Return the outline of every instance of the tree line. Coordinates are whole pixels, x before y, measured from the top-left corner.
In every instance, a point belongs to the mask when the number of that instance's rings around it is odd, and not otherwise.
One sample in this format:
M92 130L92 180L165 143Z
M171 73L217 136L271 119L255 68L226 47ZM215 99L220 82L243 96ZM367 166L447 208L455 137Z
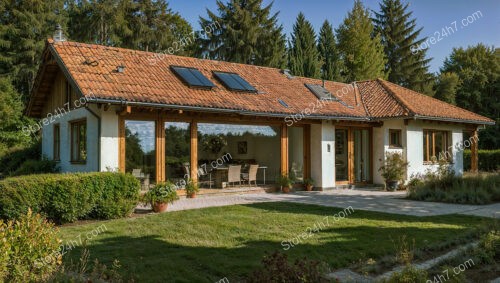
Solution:
M263 0L216 0L217 10L207 10L205 15L199 18L199 29L217 24L218 28L185 45L177 55L181 55L289 69L293 75L345 82L382 78L489 117L499 121L498 93L499 59L498 49L481 44L465 48L454 48L438 74L430 74L427 48L412 52L412 46L419 46L428 38L421 36L422 28L418 26L407 3L397 0L381 0L377 11L370 11L358 0L339 25L335 29L327 19L317 33L304 14L299 13L294 23L292 33L287 36L279 22L279 12L272 13L273 3L264 5ZM0 2L0 126L0 155L4 149L31 141L18 133L20 127L30 121L21 114L40 62L46 39L53 34L56 24L61 24L68 40L157 52L165 51L173 44L196 30L178 13L170 10L167 0L6 0ZM499 129L498 125L481 132L480 143L481 148L500 148Z

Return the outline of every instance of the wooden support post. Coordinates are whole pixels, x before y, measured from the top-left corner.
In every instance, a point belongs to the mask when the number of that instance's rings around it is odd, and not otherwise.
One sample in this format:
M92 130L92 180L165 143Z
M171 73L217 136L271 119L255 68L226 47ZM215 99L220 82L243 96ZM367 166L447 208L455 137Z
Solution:
M119 129L119 171L125 173L125 123L125 119L121 116L118 117Z
M163 120L159 114L157 120L155 121L156 127L156 183L165 181L165 135L164 124Z
M473 173L477 173L478 171L478 133L477 129L476 129L472 131L471 140L472 140L471 147L471 170Z
M198 178L198 144L197 127L197 123L196 121L192 121L190 125L190 152L191 150L190 159L190 177L193 182L197 182L198 181L197 176Z
M310 133L311 135L311 129L310 125L305 125L303 129L303 149L304 159L303 164L304 178L311 178L311 151L310 142L311 138Z
M288 176L288 127L285 123L281 123L281 153L281 174L284 175Z

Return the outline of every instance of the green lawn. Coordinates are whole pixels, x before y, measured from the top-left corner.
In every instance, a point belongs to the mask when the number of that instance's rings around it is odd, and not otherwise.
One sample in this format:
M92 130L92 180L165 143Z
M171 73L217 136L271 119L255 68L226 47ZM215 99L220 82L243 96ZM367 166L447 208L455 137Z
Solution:
M98 258L100 262L110 265L114 259L119 260L122 266L121 271L125 276L134 278L137 282L215 282L226 276L233 283L260 265L261 260L265 253L280 250L287 254L293 259L306 256L310 259L320 260L328 263L334 268L345 267L361 259L376 258L396 252L393 241L406 234L409 239L414 239L418 248L452 239L466 234L481 224L481 218L469 216L455 215L428 217L417 217L362 211L355 211L344 219L334 222L331 216L343 209L290 203L260 203L262 204L241 205L174 212L135 218L122 219L62 227L60 231L64 243L87 233L105 223L107 231L95 237L87 244L92 258ZM315 223L324 223L324 228L293 248L283 251L282 241L298 236L313 227ZM77 247L64 256L66 262L80 258L81 249ZM329 216L329 226L325 221L325 216Z

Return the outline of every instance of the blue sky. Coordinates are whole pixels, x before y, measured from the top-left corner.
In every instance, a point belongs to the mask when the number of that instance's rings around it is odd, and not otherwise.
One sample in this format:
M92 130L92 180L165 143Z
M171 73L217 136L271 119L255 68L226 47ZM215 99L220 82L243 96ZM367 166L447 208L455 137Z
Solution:
M416 1L408 1L411 9L419 27L423 27L422 36L432 36L443 28L452 27L452 22L457 21L457 31L445 37L441 36L440 41L430 45L428 56L433 58L430 65L430 69L433 73L438 71L444 60L451 52L453 47L465 47L482 42L490 46L498 47L500 43L500 0L420 0ZM273 12L280 11L279 21L284 27L285 33L289 36L298 13L302 11L318 32L321 25L327 18L335 29L343 20L347 13L353 6L354 0L274 0ZM199 16L206 16L206 9L216 10L216 0L172 0L168 2L172 10L178 12L198 30L200 27L198 22ZM379 0L363 0L364 4L368 9L379 11ZM478 11L483 15L478 17L466 26L462 26L461 21ZM263 0L266 4L272 2L269 0Z

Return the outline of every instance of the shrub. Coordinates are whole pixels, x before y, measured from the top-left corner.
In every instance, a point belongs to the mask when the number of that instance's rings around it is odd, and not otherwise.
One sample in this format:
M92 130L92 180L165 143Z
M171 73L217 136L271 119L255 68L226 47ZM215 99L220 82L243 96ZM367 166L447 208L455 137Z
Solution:
M0 218L5 219L16 218L25 213L30 208L35 212L44 214L48 218L58 223L72 222L79 219L97 218L102 219L116 218L125 216L132 212L138 202L140 185L138 180L129 174L106 172L96 172L94 173L52 174L31 175L27 176L10 178L0 181Z
M500 201L500 174L484 174L464 176L456 176L452 172L446 172L445 169L441 169L436 173L427 173L425 176L415 177L408 183L408 198L416 200L429 201L434 201L465 204L485 204Z
M187 197L192 196L197 193L199 192L199 185L195 182L194 182L190 179L186 185L185 188Z
M424 270L418 269L414 267L411 265L407 265L402 271L398 272L394 272L390 278L386 281L384 282L393 283L426 283L427 281L427 272Z
M500 148L495 150L478 150L478 169L481 171L495 171L500 170ZM464 170L471 170L471 150L464 150Z
M258 283L265 282L288 282L292 283L313 282L330 282L323 277L326 268L324 268L318 261L298 260L293 264L289 263L286 255L276 252L266 257L262 260L262 268L254 272L247 278L247 282L251 283L254 282Z
M383 164L378 170L387 183L387 181L399 181L403 179L405 173L409 163L404 160L403 156L399 153L393 153L387 152L384 160L380 159Z
M0 157L0 174L4 176L8 176L10 175L19 168L20 168L22 164L28 160L33 160L40 159L41 155L41 143L39 142L27 147L15 148L11 149L4 155Z
M11 173L11 176L16 176L33 174L50 173L55 173L59 171L56 161L48 159L44 157L40 160L27 160L23 163L22 163L18 169Z
M26 214L21 215L18 220L12 220L5 223L0 220L0 282L37 282L42 281L54 273L61 262L61 256L52 257L54 254L58 254L60 241L57 237L57 231L51 223L49 223L38 214L33 214L30 209Z
M480 264L493 264L500 260L500 231L494 230L482 236L478 246L474 249L473 254L478 260Z
M168 181L166 182L158 183L146 193L143 197L143 202L152 206L156 203L172 203L179 198L176 191L176 186L172 182Z

